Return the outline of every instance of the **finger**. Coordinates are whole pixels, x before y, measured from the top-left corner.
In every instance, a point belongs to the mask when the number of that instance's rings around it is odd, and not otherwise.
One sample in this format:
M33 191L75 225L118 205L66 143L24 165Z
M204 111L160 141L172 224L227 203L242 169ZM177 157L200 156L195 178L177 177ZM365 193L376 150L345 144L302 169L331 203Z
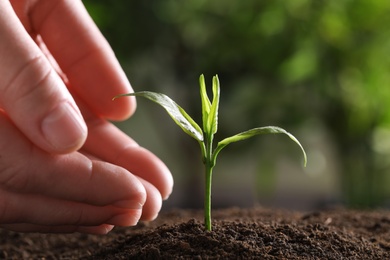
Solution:
M104 160L123 167L135 175L145 180L150 183L158 189L163 199L167 199L172 192L173 184L173 179L171 173L164 163L149 151L144 148L139 146L136 142L113 125L103 120L93 119L87 116L87 124L91 130L83 149L92 154Z
M132 88L124 73L111 48L90 17L84 7L81 1L66 0L62 1L42 0L32 9L31 16L32 26L36 33L40 34L47 47L69 80L71 89L86 102L88 106L92 108L95 113L104 117L114 120L120 120L128 117L133 113L136 105L134 98L126 100L120 100L117 104L113 104L111 100L114 96L123 93L132 92Z
M34 143L46 151L63 153L76 150L82 146L87 134L87 130L79 110L64 84L40 50L20 23L8 1L0 1L0 33L1 37L0 46L0 108L4 109L15 124Z
M29 142L1 112L0 115L0 188L6 189L10 191L29 194L38 194L63 200L67 200L99 206L112 205L119 207L130 209L141 209L146 199L145 189L138 179L123 168L107 163L88 159L86 156L76 152L64 155L51 155L39 149Z
M155 219L158 215L158 214L161 209L162 205L162 198L160 193L155 186L146 181L141 178L138 178L144 187L146 191L146 197L147 199L144 204L143 207L142 213L141 220L147 221L151 221ZM83 151L82 152L83 154L89 158L93 158L94 160L98 160L98 158Z
M115 227L112 225L103 224L98 226L71 226L67 225L63 226L52 226L40 225L28 224L24 223L22 224L6 224L0 225L1 228L17 232L28 232L51 233L76 233L74 232L82 233L99 235L103 235L108 233Z
M83 111L83 115L91 131L82 150L101 159L123 167L143 179L155 186L159 191L163 199L167 199L171 193L173 188L173 179L171 173L164 163L149 151L141 147L132 139L112 124L96 116L84 105L82 101L78 99L77 102Z
M151 221L155 219L158 215L159 211L161 210L162 204L162 198L160 193L155 186L146 181L141 178L138 178L144 187L146 191L146 197L147 199L144 204L143 207L142 213L141 220L147 221ZM92 159L97 160L99 159L94 156L89 154L82 151L84 155L85 155L89 158L94 158Z
M147 221L151 221L157 218L158 214L161 209L162 205L162 200L161 195L155 186L154 186L148 182L140 178L141 183L142 183L146 190L147 194L147 199L143 207L141 218L141 220Z
M35 225L58 226L64 225L81 226L96 226L104 223L112 225L127 226L132 226L137 224L142 212L142 208L134 209L125 209L111 206L99 207L86 204L71 202L73 201L58 200L40 195L30 194L23 194L11 192L1 189L0 192L0 223L5 224L18 224L27 223Z

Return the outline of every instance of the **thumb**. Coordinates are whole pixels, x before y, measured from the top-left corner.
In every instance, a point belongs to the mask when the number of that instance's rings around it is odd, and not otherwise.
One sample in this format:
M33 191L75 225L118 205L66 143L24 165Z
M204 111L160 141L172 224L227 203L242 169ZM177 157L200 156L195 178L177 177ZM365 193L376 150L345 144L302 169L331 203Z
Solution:
M0 109L4 110L17 127L35 144L48 152L64 153L79 149L83 144L87 135L87 127L75 102L63 82L39 48L26 31L15 14L9 2L3 0L0 4L0 34L2 38L0 42Z

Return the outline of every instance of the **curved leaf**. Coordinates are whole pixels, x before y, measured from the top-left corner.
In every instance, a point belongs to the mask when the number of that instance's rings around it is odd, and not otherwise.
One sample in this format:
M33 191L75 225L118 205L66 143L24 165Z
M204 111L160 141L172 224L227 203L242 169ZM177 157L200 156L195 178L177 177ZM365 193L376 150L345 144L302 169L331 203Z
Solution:
M279 127L273 126L267 126L265 127L261 127L252 129L235 135L227 138L219 142L213 154L213 161L215 162L217 156L222 149L229 144L235 142L247 139L256 135L265 134L285 134L291 139L301 148L304 158L304 166L306 166L307 160L307 156L305 151L303 147L297 139L291 134L285 130Z
M213 93L213 100L212 102L210 111L207 122L208 130L207 134L214 134L217 132L218 124L218 112L219 106L220 86L218 77L217 75L213 77L212 87Z
M204 141L203 140L203 132L199 126L179 105L166 95L159 93L147 91L142 91L138 92L119 95L114 97L113 100L120 97L127 96L138 96L146 98L162 106L168 113L175 122L175 123L181 127L183 131L200 142Z
M199 79L200 88L200 92L202 107L202 115L203 125L203 129L206 133L207 129L207 124L209 113L210 113L211 103L209 99L207 94L205 82L204 75L202 74Z

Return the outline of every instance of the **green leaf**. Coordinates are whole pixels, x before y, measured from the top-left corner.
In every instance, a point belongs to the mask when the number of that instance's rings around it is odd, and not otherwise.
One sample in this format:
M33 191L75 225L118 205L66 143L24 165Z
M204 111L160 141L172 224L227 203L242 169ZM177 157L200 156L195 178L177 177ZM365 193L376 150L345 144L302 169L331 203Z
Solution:
M212 85L213 93L213 99L210 111L207 122L207 126L208 131L207 134L214 134L217 132L218 122L218 114L219 104L220 90L220 86L218 77L217 75L213 77L213 87Z
M203 128L206 133L208 117L210 112L211 104L207 94L205 82L204 75L202 74L199 79L200 89L200 93L202 105L202 112Z
M175 123L181 127L183 131L201 143L203 140L203 133L201 129L197 123L177 104L173 100L167 96L163 94L154 92L146 91L141 91L139 92L131 93L119 95L114 97L113 100L120 97L127 96L138 96L146 98L162 106L168 113L175 122Z
M279 127L273 126L267 126L265 127L261 127L252 129L235 135L227 138L219 142L213 154L213 161L215 162L217 156L221 150L229 144L235 142L247 139L252 137L256 135L265 134L285 134L291 139L300 147L304 157L304 166L306 166L307 160L307 156L305 151L303 147L297 139L291 134L285 130Z

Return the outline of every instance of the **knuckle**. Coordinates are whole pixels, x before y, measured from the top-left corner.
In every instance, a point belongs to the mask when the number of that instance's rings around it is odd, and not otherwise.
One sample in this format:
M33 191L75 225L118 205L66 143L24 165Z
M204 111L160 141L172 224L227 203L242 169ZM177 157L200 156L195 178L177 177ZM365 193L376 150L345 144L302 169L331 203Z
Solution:
M7 167L9 168L2 169L0 172L0 185L4 188L8 190L14 191L17 190L25 190L28 185L28 181L25 174L18 174L23 170L18 170L17 167Z
M33 179L31 172L36 167L32 167L32 159L34 156L34 148L24 141L23 137L8 119L4 116L0 116L0 186L9 190L19 190L27 188L27 187Z
M21 217L20 211L12 193L5 191L7 190L0 189L0 224L7 224L11 223L18 222L21 220L20 215Z
M8 207L6 196L4 196L3 192L0 191L0 219L0 223L2 223L6 222L6 216L8 211L7 207Z
M73 216L73 220L71 224L77 226L85 224L87 224L86 217L85 217L86 215L83 209L82 208L79 210L74 212L70 212Z
M9 83L0 87L2 91L2 103L8 111L7 107L12 105L13 107L21 104L28 109L36 109L38 104L42 104L43 99L47 99L47 97L51 95L51 91L47 91L50 89L42 88L42 83L46 81L53 73L51 66L43 55L38 55L26 62L23 67L18 70L12 78Z
M27 191L31 181L30 174L25 170L29 168L26 166L26 162L23 163L17 162L19 160L13 159L10 160L18 163L11 163L4 160L0 159L0 183L1 187L11 191Z

